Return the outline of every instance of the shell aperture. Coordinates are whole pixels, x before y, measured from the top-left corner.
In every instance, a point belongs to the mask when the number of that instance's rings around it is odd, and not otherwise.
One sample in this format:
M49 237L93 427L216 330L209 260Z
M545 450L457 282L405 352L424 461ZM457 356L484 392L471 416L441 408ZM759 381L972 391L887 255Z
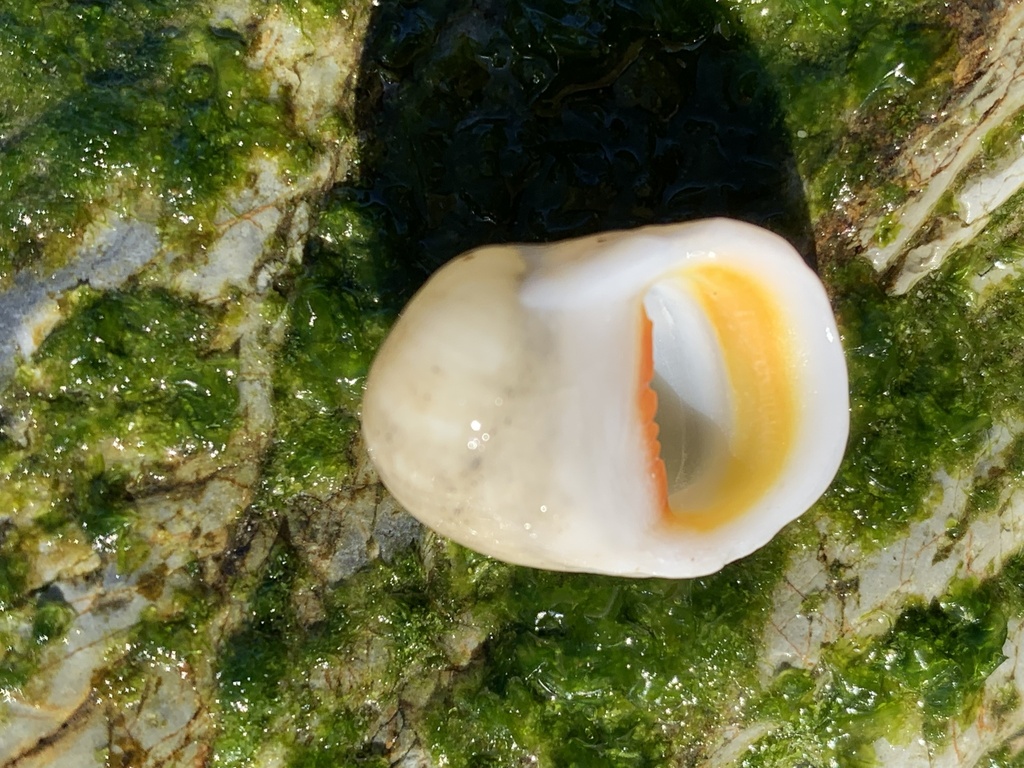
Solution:
M370 369L363 405L363 430L371 456L387 489L417 518L440 533L474 549L510 562L548 569L636 576L692 577L711 573L757 549L813 504L833 479L845 449L849 417L846 367L832 311L821 283L786 240L752 225L720 218L595 235L551 244L486 246L454 259L435 274L407 305Z

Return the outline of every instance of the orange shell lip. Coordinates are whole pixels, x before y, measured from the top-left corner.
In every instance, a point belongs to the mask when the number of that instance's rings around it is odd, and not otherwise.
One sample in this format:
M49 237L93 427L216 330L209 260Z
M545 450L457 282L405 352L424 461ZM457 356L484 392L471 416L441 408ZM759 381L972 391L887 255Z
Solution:
M656 506L667 520L672 513L669 507L666 467L661 456L661 447L658 437L660 428L656 418L658 406L658 395L651 386L654 374L653 324L641 302L640 308L639 379L637 391L638 411L644 445L647 457L647 470L654 493Z

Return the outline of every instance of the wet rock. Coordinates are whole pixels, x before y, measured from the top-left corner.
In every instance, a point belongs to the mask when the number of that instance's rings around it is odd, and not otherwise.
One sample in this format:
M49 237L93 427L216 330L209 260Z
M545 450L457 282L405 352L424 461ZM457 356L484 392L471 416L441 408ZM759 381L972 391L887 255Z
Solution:
M378 489L370 487L338 494L325 504L314 497L303 496L293 501L288 512L289 535L294 546L307 565L320 580L328 584L334 584L351 576L370 562L369 545Z
M397 554L418 544L424 530L422 524L402 509L391 495L385 491L376 509L372 535L380 557L385 563L391 563Z
M441 645L452 666L458 670L467 667L480 650L490 633L490 627L480 622L470 612L465 612L457 620L453 629L445 633L441 638Z
M423 534L423 526L400 507L396 501L381 485L362 445L359 441L353 448L356 464L351 484L327 499L305 494L293 500L287 513L290 537L301 557L320 580L331 586L350 577L378 557L389 564L401 553L418 544Z
M162 247L156 229L152 224L111 216L109 220L99 220L86 235L82 247L71 256L67 265L49 274L26 270L15 276L12 287L0 294L0 383L13 372L18 357L28 358L63 316L57 300L63 292L84 283L98 290L117 288L156 256Z

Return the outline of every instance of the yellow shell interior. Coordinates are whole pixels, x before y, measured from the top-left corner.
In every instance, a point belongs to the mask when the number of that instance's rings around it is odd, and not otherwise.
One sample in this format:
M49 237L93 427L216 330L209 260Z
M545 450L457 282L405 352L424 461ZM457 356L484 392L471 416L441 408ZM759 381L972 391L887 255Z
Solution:
M782 311L772 293L755 277L742 270L711 262L682 270L670 279L684 280L688 293L700 304L714 332L729 385L732 424L720 455L702 463L700 471L683 485L672 488L666 478L676 473L654 470L652 480L666 486L655 490L660 498L666 499L664 521L668 526L708 531L729 523L746 512L778 480L788 460L798 428L798 411L796 399L796 360ZM648 448L661 457L654 430L655 443ZM658 349L654 348L654 369L658 370ZM650 333L650 324L644 324L644 331ZM663 410L660 406L655 421Z

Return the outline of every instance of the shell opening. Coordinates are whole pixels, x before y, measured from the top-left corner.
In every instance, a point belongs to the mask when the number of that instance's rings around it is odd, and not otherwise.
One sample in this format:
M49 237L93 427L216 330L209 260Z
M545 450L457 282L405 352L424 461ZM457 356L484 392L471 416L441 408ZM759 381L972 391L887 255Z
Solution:
M656 492L667 497L666 517L670 523L707 530L723 525L749 512L764 498L785 468L797 431L797 372L781 310L767 290L751 275L716 264L679 273L655 283L644 297L644 309L651 322L653 369L650 386L657 396L656 422L661 458L665 467L665 489Z
M720 478L722 468L728 458L729 440L732 429L733 407L729 400L727 372L719 351L716 334L699 304L680 281L673 279L655 284L645 296L644 307L652 326L653 370L650 386L657 396L657 409L653 418L657 424L661 458L665 467L666 492L669 509L677 512L708 506Z

